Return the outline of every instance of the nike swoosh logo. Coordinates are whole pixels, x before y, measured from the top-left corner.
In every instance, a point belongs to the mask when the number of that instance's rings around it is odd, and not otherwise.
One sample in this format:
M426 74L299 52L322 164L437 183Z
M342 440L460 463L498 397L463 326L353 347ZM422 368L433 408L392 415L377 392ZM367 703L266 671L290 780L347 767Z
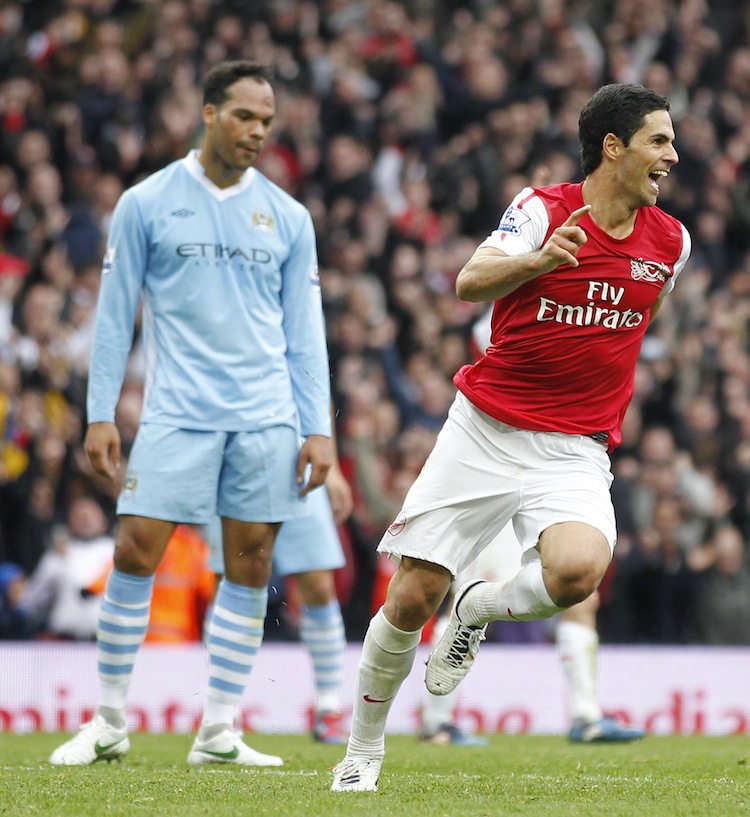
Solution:
M386 699L375 699L371 697L367 694L362 697L366 702L375 703L383 703L391 700L393 696Z
M220 752L204 750L200 750L204 754L212 756L220 759L231 760L236 759L239 755L239 750L237 747L233 747L230 751L226 752Z
M96 755L100 756L106 753L119 744L122 741L117 741L105 746L98 741L97 741L94 748Z

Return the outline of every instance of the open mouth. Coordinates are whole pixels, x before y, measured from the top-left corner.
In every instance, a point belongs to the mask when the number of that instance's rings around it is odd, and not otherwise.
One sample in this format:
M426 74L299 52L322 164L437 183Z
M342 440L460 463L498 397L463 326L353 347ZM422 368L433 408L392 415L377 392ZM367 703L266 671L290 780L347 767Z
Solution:
M658 192L660 182L668 175L668 171L662 170L655 170L649 174L649 179L652 187Z

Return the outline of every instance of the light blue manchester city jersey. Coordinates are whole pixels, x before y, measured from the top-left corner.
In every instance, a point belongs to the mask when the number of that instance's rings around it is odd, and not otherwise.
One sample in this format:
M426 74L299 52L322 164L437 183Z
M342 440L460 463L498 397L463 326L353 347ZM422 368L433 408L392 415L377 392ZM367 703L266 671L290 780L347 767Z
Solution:
M277 425L292 425L304 435L331 434L329 372L313 224L307 209L253 168L247 171L237 185L222 190L207 179L195 151L124 192L115 210L103 264L88 389L88 422L112 421L133 340L134 323L142 296L145 393L142 421L190 429L237 431L258 430Z

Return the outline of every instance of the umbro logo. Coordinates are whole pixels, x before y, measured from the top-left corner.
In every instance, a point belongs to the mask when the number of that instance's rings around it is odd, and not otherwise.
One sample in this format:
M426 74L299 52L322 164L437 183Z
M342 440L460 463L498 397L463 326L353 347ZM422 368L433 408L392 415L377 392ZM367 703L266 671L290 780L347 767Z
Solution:
M183 219L188 218L196 214L194 212L187 209L177 209L179 210L171 211L170 215Z

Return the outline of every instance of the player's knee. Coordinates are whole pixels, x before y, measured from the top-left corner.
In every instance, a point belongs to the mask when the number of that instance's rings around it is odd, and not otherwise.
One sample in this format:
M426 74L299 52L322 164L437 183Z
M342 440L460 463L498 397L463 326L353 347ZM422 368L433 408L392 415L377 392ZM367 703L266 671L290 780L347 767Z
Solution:
M573 571L559 572L548 584L548 591L554 603L560 608L568 608L586 601L594 594L597 589L602 577L601 571L593 567Z
M335 584L331 571L309 571L296 575L302 599L304 604L311 607L321 607L327 605L336 598Z
M434 615L448 590L450 583L450 575L447 570L443 573L438 571L413 569L402 565L394 576L390 583L385 607L386 617L395 626L406 631L413 631L419 629Z
M424 626L438 608L440 602L432 603L431 597L423 594L403 593L388 596L385 607L386 618L396 627L407 632L413 632Z
M225 575L232 582L243 586L262 587L270 581L272 570L272 549L262 546L255 546L237 553L232 553L228 556L225 550Z
M149 548L132 536L125 536L118 539L114 555L114 567L119 571L128 575L141 576L149 576L154 573L158 565L159 555L152 552Z

